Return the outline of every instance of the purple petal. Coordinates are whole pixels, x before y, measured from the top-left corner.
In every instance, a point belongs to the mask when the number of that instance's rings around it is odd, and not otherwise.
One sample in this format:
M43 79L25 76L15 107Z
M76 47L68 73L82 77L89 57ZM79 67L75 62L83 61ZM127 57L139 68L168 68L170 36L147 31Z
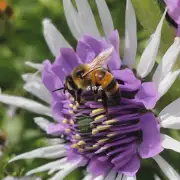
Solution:
M117 30L116 30L112 32L108 38L109 42L114 46L115 50L113 54L111 59L110 59L108 64L109 64L110 69L113 70L120 69L121 63L121 61L119 53L119 47L120 49L119 45L120 46L119 34Z
M85 63L90 63L95 57L95 53L91 47L89 45L82 41L79 41L76 49L76 52L79 57L80 59L81 57L82 62Z
M118 30L116 30L112 32L108 38L108 39L110 42L114 47L117 53L119 53L120 46L120 42Z
M88 166L88 171L94 175L92 176L95 176L106 175L109 170L110 170L111 166L109 162L102 162L97 159L97 157L93 157L90 162Z
M112 72L115 78L124 82L124 84L122 85L120 85L121 90L128 91L133 91L137 90L140 86L141 85L141 81L135 77L133 71L131 69L125 68L127 69L119 70L113 70Z
M60 123L56 124L50 124L48 127L48 134L59 135L63 134L65 129L63 125Z
M103 45L102 42L96 39L89 35L84 35L82 41L86 43L91 48L95 54L96 57L103 49Z
M62 92L58 91L56 92L52 92L53 90L63 87L63 85L59 78L53 73L51 69L52 69L51 66L52 68L51 62L50 64L49 60L47 60L43 62L44 70L43 68L42 77L42 81L43 83L50 92L51 93L53 98L58 100L59 98L60 100L64 97L63 96Z
M140 162L139 158L137 154L134 154L130 161L123 167L119 169L119 173L120 172L128 176L135 176L140 167Z
M79 161L77 160L82 159L80 166L84 166L88 163L88 159L87 159L83 156L78 153L76 149L72 149L72 148L68 146L66 147L67 151L67 155L68 159L69 162L74 161Z
M161 145L160 134L160 129L155 117L153 113L147 113L143 115L142 115L140 119L140 123L142 130L143 137L142 142L140 145L139 149L139 153L142 158L149 158L158 155L163 149Z
M55 120L59 121L57 122L62 122L63 118L64 119L62 111L63 109L63 104L60 102L55 102L57 101L53 102L52 109L52 114Z
M168 8L168 12L172 19L178 24L180 24L180 1L178 0L164 0Z
M81 61L77 56L73 49L69 48L61 48L61 54L66 63L70 66L72 72L72 68L73 69L78 66L78 65L82 63Z
M155 107L153 106L155 106L158 99L158 93L156 88L153 82L147 82L142 84L141 85L141 86L138 92L135 97L135 100L139 101L137 102L142 102L146 108L147 109L151 109Z

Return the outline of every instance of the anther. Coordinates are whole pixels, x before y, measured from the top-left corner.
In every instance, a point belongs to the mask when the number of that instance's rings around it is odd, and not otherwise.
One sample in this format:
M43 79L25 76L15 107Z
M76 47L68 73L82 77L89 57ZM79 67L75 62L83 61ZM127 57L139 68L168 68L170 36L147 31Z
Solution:
M99 112L104 111L104 109L103 108L99 108L94 110L93 109L92 114L95 114Z
M117 120L114 119L110 120L109 120L102 123L108 125L113 124L117 122Z
M92 135L94 135L98 133L98 130L97 129L93 129L92 131Z
M97 126L97 130L100 131L106 130L110 128L112 126L110 125L99 125L101 126Z
M78 144L80 146L87 144L84 142L86 141L79 141Z
M67 119L63 119L62 123L64 124L68 124L68 120Z
M68 128L66 129L65 130L66 133L70 133L71 131L72 130Z
M97 116L95 119L95 121L99 121L98 120L105 117L105 115L99 115L101 116Z

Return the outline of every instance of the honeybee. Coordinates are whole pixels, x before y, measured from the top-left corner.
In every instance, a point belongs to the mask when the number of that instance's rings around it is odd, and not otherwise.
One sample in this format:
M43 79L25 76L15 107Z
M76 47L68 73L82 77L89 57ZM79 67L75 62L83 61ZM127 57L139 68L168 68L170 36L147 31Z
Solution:
M11 6L7 4L4 0L0 0L0 18L1 18L5 20L7 20L12 17L13 13L13 10Z
M115 105L120 104L120 96L121 98L119 85L114 77L108 69L108 68L103 67L106 66L108 61L112 55L114 49L115 48L111 47L101 52L91 63L87 64L82 64L78 66L73 69L71 75L66 76L64 87L55 90L53 91L62 90L67 91L73 96L76 101L81 102L81 95L82 91L86 91L89 86L92 90L94 86L101 90L98 92L94 92L95 94L97 93L101 95L102 101L103 106L107 114L108 112L108 102Z

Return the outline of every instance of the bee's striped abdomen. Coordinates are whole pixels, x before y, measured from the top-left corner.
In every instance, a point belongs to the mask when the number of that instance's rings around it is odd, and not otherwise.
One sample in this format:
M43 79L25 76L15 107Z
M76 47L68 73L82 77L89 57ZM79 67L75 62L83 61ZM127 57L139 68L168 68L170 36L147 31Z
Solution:
M97 84L102 87L102 88L105 92L108 98L108 102L109 101L114 104L119 104L120 102L120 90L119 85L113 75L109 72L103 69L98 69L97 71L96 69L95 76L96 84Z

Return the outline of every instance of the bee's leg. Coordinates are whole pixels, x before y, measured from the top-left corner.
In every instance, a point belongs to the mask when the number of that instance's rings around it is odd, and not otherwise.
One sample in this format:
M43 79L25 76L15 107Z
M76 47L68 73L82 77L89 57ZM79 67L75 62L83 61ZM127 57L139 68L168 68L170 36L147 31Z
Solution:
M101 90L101 93L102 103L106 113L106 117L108 114L108 98L104 90Z
M78 103L82 102L81 101L81 97L82 89L78 89L75 94L75 97L77 98L75 98Z

